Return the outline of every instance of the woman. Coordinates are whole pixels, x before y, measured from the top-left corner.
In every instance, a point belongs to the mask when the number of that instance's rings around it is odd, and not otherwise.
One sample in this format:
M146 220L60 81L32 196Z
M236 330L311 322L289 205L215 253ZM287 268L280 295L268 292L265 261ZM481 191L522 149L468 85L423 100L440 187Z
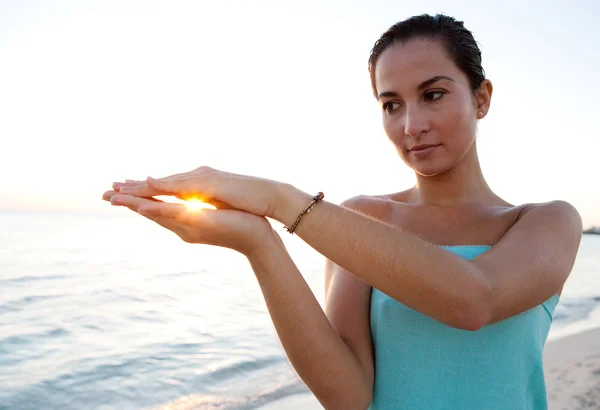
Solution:
M294 368L326 409L547 409L542 363L542 352L556 303L574 262L582 232L581 219L574 207L563 201L514 206L493 193L483 177L476 150L476 122L488 114L493 89L482 68L479 48L463 23L444 15L421 15L394 25L376 42L368 62L374 94L381 106L385 131L405 163L415 171L416 185L407 191L377 196L359 196L336 206L281 182L222 172L205 167L165 178L117 183L103 196L114 205L126 206L178 234L184 241L224 246L246 254L257 277L278 335ZM325 313L321 308L266 217L280 221L327 258ZM217 211L188 212L183 205L163 203L150 198L157 195L200 196L217 207Z

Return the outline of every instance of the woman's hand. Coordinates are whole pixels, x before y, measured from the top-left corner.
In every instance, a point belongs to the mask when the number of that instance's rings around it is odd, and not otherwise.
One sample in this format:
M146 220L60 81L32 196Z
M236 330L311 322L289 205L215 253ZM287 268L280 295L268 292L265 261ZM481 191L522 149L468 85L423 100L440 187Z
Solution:
M150 197L162 195L170 195L185 200L192 198L198 198L204 202L214 205L218 208L226 208L242 210L260 216L273 217L278 193L284 184L276 181L254 177L229 173L206 167L200 167L192 171L157 179L149 178L145 181L130 181L122 183L117 182L113 183L113 189L119 193L139 197Z
M153 198L145 198L122 194L115 191L106 191L103 196L104 200L110 201L112 205L125 206L175 233L186 242L214 245L229 248L240 252L249 258L258 251L272 244L272 240L276 234L266 218L242 211L233 209L203 209L196 211L189 210L185 205L180 204L166 203Z

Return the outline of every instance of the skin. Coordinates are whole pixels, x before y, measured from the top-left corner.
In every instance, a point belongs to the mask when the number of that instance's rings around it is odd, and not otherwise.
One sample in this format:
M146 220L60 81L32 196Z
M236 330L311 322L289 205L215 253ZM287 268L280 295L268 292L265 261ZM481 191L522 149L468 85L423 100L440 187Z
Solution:
M504 202L491 191L484 179L479 164L475 143L477 115L481 113L483 118L489 109L492 93L492 83L486 79L479 89L473 92L466 76L448 57L438 41L414 40L403 44L392 45L381 55L375 69L375 76L379 103L382 107L382 117L384 129L403 161L416 172L417 184L411 195L411 203L434 205L457 205L470 202ZM421 144L441 144L433 153L425 158L418 158L408 149ZM448 77L439 80L422 89L414 86L440 76Z
M302 220L295 233L328 259L326 274L326 303L323 311L277 235L264 218L269 217L290 226L312 197L288 184L205 168L157 180L117 183L103 197L114 205L126 206L171 230L187 241L230 247L246 255L255 273L281 341L293 366L326 409L366 409L371 401L374 378L373 349L369 324L370 292L373 286L400 302L447 325L470 332L528 310L560 292L572 268L581 238L581 219L574 207L563 201L513 206L494 194L483 177L477 156L475 136L478 113L488 114L493 85L486 80L477 91L471 90L466 77L447 55L438 42L414 40L387 48L376 65L376 80L385 131L404 162L416 172L416 186L406 191L377 196L351 198L340 206L322 200ZM183 206L152 201L149 197L170 194L185 198L198 195L217 206L218 210L190 213ZM490 245L490 249L470 262L445 250L438 245L469 245ZM428 156L420 157L410 150L417 144L439 144ZM436 81L419 90L419 85L437 75L452 78Z

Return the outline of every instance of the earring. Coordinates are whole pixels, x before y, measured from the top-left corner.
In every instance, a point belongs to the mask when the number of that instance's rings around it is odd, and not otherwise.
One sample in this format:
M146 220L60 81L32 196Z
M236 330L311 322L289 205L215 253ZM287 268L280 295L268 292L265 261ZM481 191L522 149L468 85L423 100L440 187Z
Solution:
M483 113L481 112L478 113L478 118L481 118L483 115Z

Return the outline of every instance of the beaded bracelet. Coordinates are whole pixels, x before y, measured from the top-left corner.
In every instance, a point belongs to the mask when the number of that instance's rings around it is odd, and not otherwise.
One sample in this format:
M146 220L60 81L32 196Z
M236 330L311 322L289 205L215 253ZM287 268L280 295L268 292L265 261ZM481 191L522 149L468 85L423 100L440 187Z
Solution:
M285 228L290 234L293 234L298 224L301 219L305 214L310 212L312 208L318 202L324 198L324 192L320 192L312 198L312 202L301 212L290 229L286 225Z

